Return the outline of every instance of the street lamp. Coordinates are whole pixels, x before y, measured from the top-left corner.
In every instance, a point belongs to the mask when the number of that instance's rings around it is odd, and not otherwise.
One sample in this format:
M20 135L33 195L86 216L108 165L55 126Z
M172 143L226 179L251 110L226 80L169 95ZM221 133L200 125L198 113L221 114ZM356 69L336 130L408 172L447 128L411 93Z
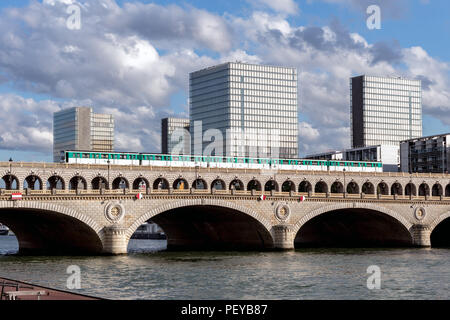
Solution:
M346 170L344 167L343 171L344 179L344 197L345 197L347 192L346 179L345 174Z
M108 158L107 162L108 166L108 182L107 180L108 185L108 189L109 189L110 181L110 161Z
M12 189L12 164L13 160L11 157L9 160L9 187L11 191Z

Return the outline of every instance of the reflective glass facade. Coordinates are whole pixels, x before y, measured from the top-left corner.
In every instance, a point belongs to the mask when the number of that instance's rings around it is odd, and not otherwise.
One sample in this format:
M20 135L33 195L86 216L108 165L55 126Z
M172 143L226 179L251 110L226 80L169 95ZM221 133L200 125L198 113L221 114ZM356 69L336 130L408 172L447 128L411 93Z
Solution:
M94 114L92 108L86 107L77 107L64 110L54 113L53 126L53 137L54 135L53 149L54 161L59 163L60 157L60 152L66 150L77 150L94 151L109 152L114 150L114 120L112 115L104 114Z
M277 155L281 158L298 158L298 123L297 70L293 68L257 65L236 62L222 64L195 72L190 74L190 106L191 134L193 138L192 149L192 154L200 154L204 152L205 148L212 141L200 143L193 137L200 120L202 133L210 129L218 129L222 134L224 139L223 146L223 154L231 156L263 156Z
M399 145L400 141L422 136L422 114L421 81L398 78L367 76L352 77L350 85L351 89L351 121L352 147L362 147L378 145Z
M165 118L161 120L161 152L164 154L190 154L190 135L188 134L189 130L190 120L182 118Z

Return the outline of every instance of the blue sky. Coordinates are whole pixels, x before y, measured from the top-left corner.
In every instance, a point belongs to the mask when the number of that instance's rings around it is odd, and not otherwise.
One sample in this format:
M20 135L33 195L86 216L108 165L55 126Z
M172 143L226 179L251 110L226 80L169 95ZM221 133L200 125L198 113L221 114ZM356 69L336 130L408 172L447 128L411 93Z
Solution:
M348 77L359 74L396 75L424 79L423 105L424 135L450 132L450 18L450 1L434 0L312 0L296 1L292 0L198 1L134 1L116 0L83 1L67 0L20 1L4 0L0 2L0 27L3 32L0 38L0 121L5 124L0 130L0 160L51 161L52 135L51 113L62 108L78 105L90 105L98 112L114 113L116 121L116 146L118 150L159 152L160 118L169 115L187 116L187 79L189 72L218 63L232 60L293 66L300 70L300 155L349 147ZM74 31L66 28L67 8L71 3L81 7L81 29ZM377 4L381 9L381 30L369 30L366 25L368 4Z

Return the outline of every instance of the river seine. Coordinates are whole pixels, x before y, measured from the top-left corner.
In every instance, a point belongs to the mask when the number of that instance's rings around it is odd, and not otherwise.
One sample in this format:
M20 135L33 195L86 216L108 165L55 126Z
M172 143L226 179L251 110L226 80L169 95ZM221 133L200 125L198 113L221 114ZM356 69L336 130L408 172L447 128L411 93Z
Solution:
M450 249L300 249L288 252L165 252L166 241L153 240L131 240L127 256L76 257L33 257L17 255L18 245L14 236L0 236L0 276L64 290L67 290L67 268L72 265L80 266L81 273L81 289L69 291L111 299L295 299L450 299ZM368 266L379 266L381 273L381 288L368 290L367 281L372 274L367 273Z

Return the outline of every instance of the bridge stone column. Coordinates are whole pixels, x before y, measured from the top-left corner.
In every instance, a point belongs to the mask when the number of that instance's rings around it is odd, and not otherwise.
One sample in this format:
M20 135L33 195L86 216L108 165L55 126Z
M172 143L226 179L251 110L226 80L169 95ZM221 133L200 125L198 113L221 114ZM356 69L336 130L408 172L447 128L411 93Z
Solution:
M103 228L103 252L106 254L110 254L114 255L125 254L127 253L127 249L128 243L126 236L126 228L122 227L119 225L115 225Z
M294 237L292 225L282 224L281 225L277 225L273 226L273 233L274 247L275 249L284 250L293 250L294 248Z
M431 231L428 226L424 225L414 225L411 229L411 234L413 241L413 245L420 247L430 247L431 245Z

